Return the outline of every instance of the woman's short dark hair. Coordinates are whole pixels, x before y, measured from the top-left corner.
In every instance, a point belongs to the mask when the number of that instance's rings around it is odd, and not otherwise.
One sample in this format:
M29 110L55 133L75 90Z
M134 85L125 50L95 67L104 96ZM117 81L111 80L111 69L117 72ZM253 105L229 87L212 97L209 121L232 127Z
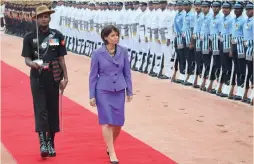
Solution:
M120 35L119 29L116 27L112 25L110 25L105 27L104 27L101 32L101 39L103 40L104 44L108 44L108 41L104 39L106 38L104 37L108 37L110 33L114 31L115 32L119 35L118 36Z

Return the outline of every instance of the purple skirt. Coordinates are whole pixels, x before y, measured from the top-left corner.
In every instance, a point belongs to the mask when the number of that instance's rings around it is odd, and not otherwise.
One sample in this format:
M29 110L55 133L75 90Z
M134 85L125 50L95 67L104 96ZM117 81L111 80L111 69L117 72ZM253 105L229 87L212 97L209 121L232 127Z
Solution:
M124 125L125 117L124 113L125 103L125 90L117 91L118 92L113 92L102 90L96 90L96 102L98 114L99 124L101 125L110 124L108 125L122 126Z

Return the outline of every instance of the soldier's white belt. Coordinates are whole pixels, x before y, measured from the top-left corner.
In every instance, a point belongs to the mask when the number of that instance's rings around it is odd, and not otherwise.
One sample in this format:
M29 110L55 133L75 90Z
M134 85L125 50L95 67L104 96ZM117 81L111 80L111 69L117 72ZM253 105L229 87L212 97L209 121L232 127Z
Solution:
M239 38L233 38L231 41L232 44L237 44L237 41L242 39L242 37L237 37Z

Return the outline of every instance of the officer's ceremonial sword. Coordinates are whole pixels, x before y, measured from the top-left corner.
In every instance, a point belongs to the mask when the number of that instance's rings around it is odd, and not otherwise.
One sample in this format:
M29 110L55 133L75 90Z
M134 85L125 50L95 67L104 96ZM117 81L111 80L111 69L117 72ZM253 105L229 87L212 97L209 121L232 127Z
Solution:
M43 60L40 59L39 46L39 40L38 29L39 31L38 25L37 12L35 13L36 15L36 28L37 42L37 53L38 59L32 61L34 62L41 66L43 65ZM43 0L42 1L43 3Z

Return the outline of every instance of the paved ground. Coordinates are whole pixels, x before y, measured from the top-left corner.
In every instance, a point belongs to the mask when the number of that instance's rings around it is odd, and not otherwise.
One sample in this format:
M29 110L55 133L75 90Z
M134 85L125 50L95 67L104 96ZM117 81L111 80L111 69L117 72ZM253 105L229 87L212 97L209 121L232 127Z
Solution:
M253 111L251 106L221 98L187 87L181 85L173 84L166 80L162 80L150 77L144 74L133 72L134 91L135 95L132 103L127 104L126 115L127 120L124 128L127 132L168 156L181 164L253 164ZM66 59L70 81L64 95L86 107L92 112L96 113L96 109L89 106L88 95L88 81L90 58L69 53ZM1 53L1 60L14 67L28 74L30 69L24 65L24 60L20 55L22 47L22 39L17 37L2 34L1 41L2 46ZM6 150L2 149L2 164L15 163Z

